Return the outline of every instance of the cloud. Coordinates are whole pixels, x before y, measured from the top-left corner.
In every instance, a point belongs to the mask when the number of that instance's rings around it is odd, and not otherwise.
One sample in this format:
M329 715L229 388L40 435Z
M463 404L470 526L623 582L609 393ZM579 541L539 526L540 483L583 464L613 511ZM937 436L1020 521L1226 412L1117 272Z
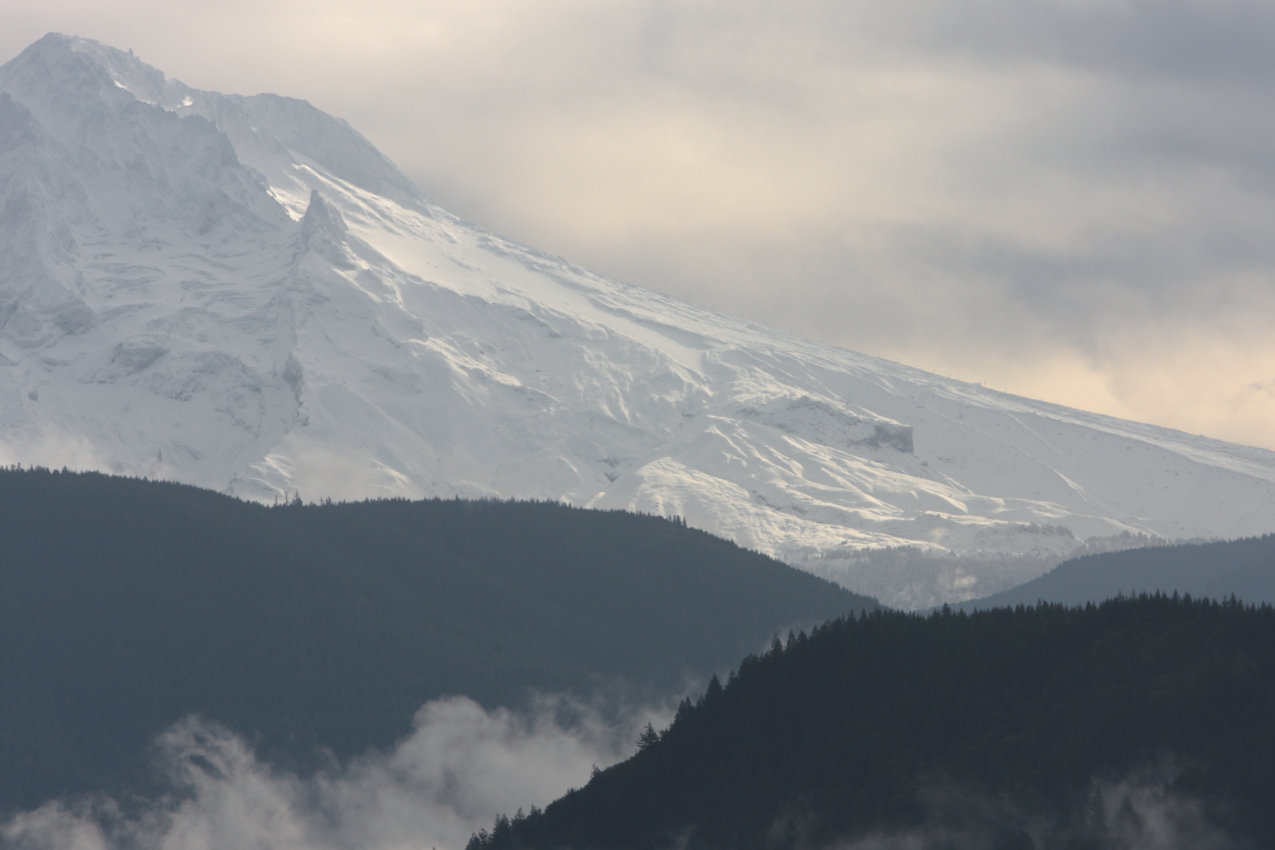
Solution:
M417 714L414 732L388 753L372 753L306 778L278 771L258 761L245 741L216 725L190 717L167 730L155 741L159 764L172 785L168 797L126 807L106 797L53 802L0 823L0 844L14 850L390 850L462 848L475 831L490 827L496 815L547 804L571 787L585 784L594 766L604 767L632 754L639 731L648 723L665 726L672 715L667 709L607 709L560 696L540 696L528 712L487 711L465 697L431 701ZM939 784L921 789L926 822L916 829L876 833L826 845L823 850L919 850L939 846L959 850L1028 844L996 843L1025 834L1037 848L1074 845L1131 850L1230 850L1238 846L1210 822L1199 800L1170 790L1176 767L1169 760L1115 781L1094 781L1081 817L1059 820L1023 812L1008 799ZM773 824L774 836L805 843L815 823L798 812Z
M1199 800L1170 790L1174 769L1169 762L1135 772L1119 781L1095 780L1091 786L1085 811L1063 819L1024 813L1005 797L997 798L948 787L931 787L923 792L927 823L916 829L894 832L879 832L851 840L834 842L823 850L924 850L935 847L968 850L1001 847L1013 850L1064 847L1091 847L1097 850L1236 850L1243 846L1211 822ZM776 828L808 828L809 823L780 824Z
M156 741L159 763L173 787L169 795L126 810L110 798L52 802L36 810L17 814L0 826L0 844L15 850L237 850L405 850L409 848L462 848L472 833L491 825L496 815L547 804L573 786L585 785L594 766L605 767L631 754L644 724L665 725L672 714L664 709L607 707L558 696L539 696L524 714L502 709L488 711L464 696L431 701L416 714L414 732L387 753L372 753L306 778L279 771L257 760L244 740L216 725L191 717L165 731Z
M25 462L29 464L34 457L36 464L55 469L68 468L80 471L95 471L118 474L151 475L161 475L166 468L158 461L143 468L133 469L116 469L103 458L92 441L80 434L74 434L54 428L47 428L42 430L29 432L11 431L0 436L0 466L20 465Z
M1271 447L1275 405L1247 391L1275 378L1275 342L1265 328L1275 306L1275 166L1266 148L1275 128L1275 7L1258 0L1039 0L905 0L886 4L864 0L615 0L367 2L273 0L269 3L132 0L108 8L78 0L52 0L8 12L0 49L10 56L48 29L70 30L126 47L194 86L249 93L268 89L304 98L351 121L446 207L485 226L621 279L838 344L1028 395Z

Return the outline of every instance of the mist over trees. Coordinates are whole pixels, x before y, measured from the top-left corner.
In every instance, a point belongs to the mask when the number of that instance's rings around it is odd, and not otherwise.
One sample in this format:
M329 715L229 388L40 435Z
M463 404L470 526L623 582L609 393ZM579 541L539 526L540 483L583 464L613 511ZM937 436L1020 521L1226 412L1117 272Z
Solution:
M488 706L519 705L534 690L581 693L598 687L625 688L632 694L670 694L714 670L726 668L778 630L876 606L872 601L676 521L628 513L589 511L554 503L391 500L342 504L262 506L188 486L84 473L5 469L0 478L0 811L70 793L135 786L147 777L147 743L166 726L194 712L247 737L272 762L301 770L327 752L341 758L392 743L410 731L413 714L430 698L462 693Z
M667 846L771 850L839 845L874 836L921 840L919 846L1010 849L1154 846L1155 829L1180 830L1162 840L1196 838L1183 846L1240 846L1275 833L1275 609L1157 594L1074 608L1045 604L967 614L945 609L928 617L881 611L835 620L745 659L724 685L714 678L699 700L683 702L673 723L626 761L595 775L588 784L527 817L503 818L471 840L470 850L573 847L600 850L653 850Z

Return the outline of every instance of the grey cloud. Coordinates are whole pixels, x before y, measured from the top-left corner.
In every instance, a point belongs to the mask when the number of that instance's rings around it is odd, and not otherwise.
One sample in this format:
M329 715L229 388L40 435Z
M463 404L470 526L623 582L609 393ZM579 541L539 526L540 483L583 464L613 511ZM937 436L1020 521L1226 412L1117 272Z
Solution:
M1252 84L1275 72L1275 45L1266 36L1275 25L1275 9L1260 0L1130 0L1117 3L1088 0L968 0L905 0L887 5L861 0L833 3L817 0L790 3L762 2L735 4L729 9L713 0L679 4L679 20L698 35L726 30L750 20L767 28L768 38L805 28L826 56L853 62L866 54L875 58L912 53L931 59L949 57L973 63L1048 62L1090 69L1100 68L1138 75L1171 75L1192 80L1215 79ZM666 14L663 31L672 30Z
M472 833L491 825L496 815L547 804L573 785L584 785L594 766L604 767L634 752L637 736L646 723L667 724L669 711L637 708L606 710L565 697L541 696L528 712L488 711L462 696L434 701L420 709L413 733L389 752L370 754L307 778L278 771L257 760L246 742L222 728L193 718L174 725L156 740L160 763L172 785L170 796L125 808L108 798L53 802L0 823L0 845L18 850L236 850L246 847L274 850L383 850L407 847L463 848Z
M463 696L434 701L420 709L413 733L388 752L374 752L306 778L274 769L256 759L246 742L217 725L191 718L174 725L156 740L158 763L168 777L172 791L160 799L122 804L104 797L54 802L0 821L0 845L13 850L241 850L397 850L408 846L459 850L476 830L490 827L496 815L547 804L571 787L585 784L594 766L604 767L632 754L639 731L649 722L662 728L672 716L668 708L606 708L559 696L541 696L526 713L487 711ZM1069 839L1086 838L1091 846L1146 850L1230 850L1234 845L1210 820L1200 801L1171 789L1177 765L1166 759L1118 780L1095 780L1081 816L1059 820L1026 811L1007 798L973 791L952 783L931 782L920 790L925 817L919 828L837 842L822 850L920 850L927 847L982 848L1019 831L1031 836L1037 847L1070 846ZM816 826L799 810L775 823L775 832L799 837Z
M806 54L821 62L870 63L912 55L929 61L956 59L973 64L1046 63L1143 76L1169 75L1195 81L1203 79L1255 85L1275 72L1275 46L1267 36L1275 25L1275 9L1259 0L1126 0L1122 2L1093 2L1089 0L961 0L903 0L888 5L861 0L834 3L823 0L721 2L717 0L690 0L678 3L650 0L642 34L643 54L653 69L694 68L697 57L716 57L727 51L745 55ZM705 65L724 73L731 70L711 61ZM747 66L733 70L747 74Z
M1105 68L1138 75L1170 75L1189 79L1252 80L1254 75L1269 77L1275 70L1275 48L1266 36L1275 24L1275 11L1268 4L1252 0L1178 0L1169 3L1146 0L1112 3L1086 2L1013 2L995 0L931 9L925 43L982 57L997 57L1028 61L1053 61L1084 68Z

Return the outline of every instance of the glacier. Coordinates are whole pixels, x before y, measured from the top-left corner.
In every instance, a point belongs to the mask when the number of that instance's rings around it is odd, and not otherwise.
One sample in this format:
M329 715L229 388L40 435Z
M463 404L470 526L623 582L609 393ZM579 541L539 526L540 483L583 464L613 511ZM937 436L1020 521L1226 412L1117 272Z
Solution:
M271 94L238 97L190 88L124 52L87 39L50 33L0 68L0 460L177 480L256 500L443 496L554 499L578 505L670 515L902 608L981 597L1029 580L1085 546L1158 539L1236 537L1275 532L1275 453L1019 397L817 342L603 278L563 260L501 238L441 210L354 128L302 101Z

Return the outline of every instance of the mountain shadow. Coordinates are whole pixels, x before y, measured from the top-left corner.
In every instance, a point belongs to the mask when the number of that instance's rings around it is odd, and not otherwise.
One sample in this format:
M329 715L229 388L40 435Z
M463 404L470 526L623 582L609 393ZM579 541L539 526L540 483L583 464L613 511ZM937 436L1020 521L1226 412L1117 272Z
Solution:
M518 705L532 689L582 693L602 684L648 694L671 694L762 645L778 630L876 606L874 602L676 521L630 513L590 511L554 503L390 500L343 504L262 506L185 485L16 467L0 472L0 806L30 807L59 794L130 787L146 775L146 745L165 725L196 712L255 741L262 756L293 768L311 763L320 749L342 757L390 744L410 731L413 714L426 700L463 693L487 705Z
M1157 595L1074 608L1054 605L923 616L881 612L836 620L744 660L724 686L714 679L698 702L685 701L669 729L643 735L638 753L539 811L503 818L473 838L469 850L556 848L615 850L876 847L990 848L1242 847L1263 845L1275 826L1275 609Z

